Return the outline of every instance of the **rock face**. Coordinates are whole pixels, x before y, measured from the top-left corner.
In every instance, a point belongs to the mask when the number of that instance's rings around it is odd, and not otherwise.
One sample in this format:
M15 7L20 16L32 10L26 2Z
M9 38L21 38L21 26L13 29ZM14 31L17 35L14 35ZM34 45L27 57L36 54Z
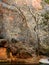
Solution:
M41 8L36 7L39 9L35 9L34 6L35 5L30 4L26 4L27 1L27 0L26 1L26 2L24 1L23 0L19 6L19 4L20 0L19 2L18 1L16 2L16 0L12 0L12 3L11 0L2 0L4 1L0 3L2 3L3 16L2 20L3 28L3 34L2 32L3 38L4 38L10 41L11 42L13 43L9 44L10 49L12 49L16 52L14 53L15 52L11 51L14 55L17 51L17 49L20 50L19 53L21 56L19 56L17 53L17 57L21 57L22 57L23 53L25 56L24 51L26 54L26 51L28 55L31 54L30 56L33 57L34 54L36 54L35 50L36 52L36 48L38 52L39 49L39 52L43 53L43 54L48 52L49 48L49 40L48 42L49 38L49 14L48 16L49 12L49 5L48 5L44 2L42 1L39 2L39 4L43 6L43 9ZM1 25L1 29L2 29L2 25L0 24ZM12 48L13 46L14 48L15 49ZM42 10L37 10L40 9ZM17 2L19 3L17 4ZM42 4L40 3L42 2ZM14 47L13 45L14 43ZM37 5L37 2L36 3ZM16 51L15 50L16 48Z

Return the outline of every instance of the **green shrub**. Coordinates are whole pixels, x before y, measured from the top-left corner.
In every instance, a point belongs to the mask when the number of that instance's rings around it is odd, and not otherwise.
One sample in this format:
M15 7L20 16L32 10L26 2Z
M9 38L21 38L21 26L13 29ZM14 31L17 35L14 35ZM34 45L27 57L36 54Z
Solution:
M49 0L45 0L45 2L49 4Z

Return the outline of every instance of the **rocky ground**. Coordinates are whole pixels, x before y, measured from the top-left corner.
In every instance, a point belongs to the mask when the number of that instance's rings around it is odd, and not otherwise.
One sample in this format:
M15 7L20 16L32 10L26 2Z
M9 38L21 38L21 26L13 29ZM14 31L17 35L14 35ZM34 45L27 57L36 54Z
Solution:
M39 64L39 61L41 58L46 58L46 56L43 56L43 55L36 55L34 54L34 55L32 55L28 53L25 50L22 49L22 50L19 49L19 51L17 51L18 50L18 48L17 49L15 49L15 46L14 47L12 46L12 47L7 47L7 43L5 42L7 40L3 39L0 41L0 62L16 62L16 63L24 63L24 64L27 64L28 63L28 64ZM3 43L1 44L1 42ZM4 45L3 45L4 44ZM19 47L20 48L20 47ZM16 52L16 53L15 53Z
M42 58L46 58L46 56L41 56L43 55L39 56L36 56L31 58L23 59L17 58L17 56L13 56L11 52L10 53L10 57L8 59L8 56L6 52L6 48L0 48L0 62L13 62L20 63L24 64L22 63L27 64L39 64L39 60Z
M9 62L7 61L11 62L24 63L31 63L29 64L35 63L39 63L39 61L40 57L36 57L24 59L17 58L17 56L13 56L11 52L10 51L10 55L9 59L6 51L6 48L0 48L0 62ZM24 56L23 55L23 57L24 57Z

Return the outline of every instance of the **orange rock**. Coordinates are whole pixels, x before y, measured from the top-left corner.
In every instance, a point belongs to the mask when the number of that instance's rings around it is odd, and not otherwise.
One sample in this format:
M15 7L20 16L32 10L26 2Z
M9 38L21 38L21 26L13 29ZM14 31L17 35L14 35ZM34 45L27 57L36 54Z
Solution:
M5 48L0 48L0 60L6 60L11 62L12 61L10 60L15 61L16 57L12 56L12 53L10 51L10 55L9 59L6 51L8 50Z
M7 58L6 49L7 48L0 48L0 59L6 59Z
M42 9L41 0L32 0L32 6L37 10L38 10Z
M14 20L14 16L9 16L9 20L13 21Z
M3 2L6 2L8 0L3 0Z

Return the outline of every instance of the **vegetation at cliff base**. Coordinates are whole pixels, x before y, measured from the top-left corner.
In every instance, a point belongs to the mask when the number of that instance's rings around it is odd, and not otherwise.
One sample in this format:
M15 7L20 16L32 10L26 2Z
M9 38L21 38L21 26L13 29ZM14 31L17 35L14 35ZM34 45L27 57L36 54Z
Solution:
M45 2L49 4L49 0L45 0Z

